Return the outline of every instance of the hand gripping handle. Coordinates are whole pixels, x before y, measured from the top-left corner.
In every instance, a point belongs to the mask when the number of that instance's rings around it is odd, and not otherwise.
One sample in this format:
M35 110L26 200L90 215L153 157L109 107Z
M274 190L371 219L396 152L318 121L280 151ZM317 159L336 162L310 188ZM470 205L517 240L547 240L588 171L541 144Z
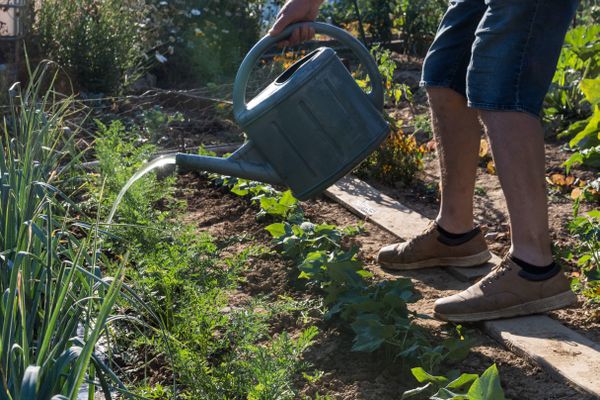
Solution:
M350 34L344 30L329 24L314 22L300 23L291 25L285 29L282 33L276 36L272 36L268 35L263 38L252 48L243 61L237 73L233 90L233 98L234 114L236 117L247 111L246 96L247 86L251 72L260 58L266 51L279 42L289 37L295 29L307 25L315 30L316 33L327 35L337 40L348 47L355 53L366 68L370 78L372 90L368 95L371 101L378 110L383 110L384 102L384 93L382 81L379 72L377 64L365 46Z

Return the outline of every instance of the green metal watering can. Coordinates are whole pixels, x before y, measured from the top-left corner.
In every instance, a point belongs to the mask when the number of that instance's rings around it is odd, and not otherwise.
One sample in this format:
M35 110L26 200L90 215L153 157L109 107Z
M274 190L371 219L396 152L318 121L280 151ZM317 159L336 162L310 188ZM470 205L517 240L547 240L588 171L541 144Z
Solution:
M180 153L176 157L177 166L189 170L207 171L289 187L297 199L304 200L319 194L350 171L380 145L389 132L389 126L382 116L384 97L383 88L377 65L366 48L356 39L344 30L325 23L308 23L316 32L333 37L351 49L365 66L370 78L372 90L368 95L360 88L332 48L322 47L305 56L290 67L251 101L246 102L246 90L251 71L265 51L287 37L303 23L290 26L278 37L266 36L253 47L242 63L236 78L233 91L234 117L247 134L248 140L241 148L227 158L211 157Z

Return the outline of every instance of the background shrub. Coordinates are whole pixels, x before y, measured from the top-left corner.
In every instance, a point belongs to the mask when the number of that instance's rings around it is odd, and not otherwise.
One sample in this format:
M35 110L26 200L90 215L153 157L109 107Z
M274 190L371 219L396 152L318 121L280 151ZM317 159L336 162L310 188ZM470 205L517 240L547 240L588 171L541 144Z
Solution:
M358 5L365 27L372 41L385 43L395 38L402 40L402 47L405 52L423 55L434 37L443 14L447 7L447 2L443 0L393 0L389 1L373 0L358 0ZM357 18L354 6L354 0L340 0L325 5L323 12L324 17L329 19L334 23L350 27L356 24Z
M192 82L198 84L204 84L232 79L244 56L260 37L262 15L264 6L262 0L243 1L239 0L174 0L170 1L148 0L148 4L152 10L151 28L157 31L161 40L158 44L165 44L164 50L161 54L165 59L164 68L158 68L159 74L169 82Z
M410 184L414 180L417 173L423 166L423 157L425 153L425 146L419 146L414 136L406 134L397 127L388 137L385 142L360 165L354 172L361 178L374 178L381 182L393 185L399 182L403 184Z
M110 94L117 92L135 81L148 65L146 54L148 39L144 24L148 9L144 0L45 0L40 3L37 21L37 31L41 48L41 55L58 63L66 69L77 88L88 92Z

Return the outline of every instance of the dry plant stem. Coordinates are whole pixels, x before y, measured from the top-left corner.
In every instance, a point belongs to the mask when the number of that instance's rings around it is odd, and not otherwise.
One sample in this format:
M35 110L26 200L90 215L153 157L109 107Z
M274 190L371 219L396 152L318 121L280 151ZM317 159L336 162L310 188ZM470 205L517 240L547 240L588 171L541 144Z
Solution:
M431 87L427 89L431 109L433 130L439 158L441 177L441 204L437 222L445 229L454 233L464 233L473 229L473 199L482 128L479 122L477 111L467 107L467 102L464 96L451 89Z
M545 155L542 126L539 120L533 116L522 112L511 112L481 111L480 116L489 138L499 178L506 200L510 218L511 236L511 254L531 264L543 266L552 263L551 241L549 233L548 212L545 178Z

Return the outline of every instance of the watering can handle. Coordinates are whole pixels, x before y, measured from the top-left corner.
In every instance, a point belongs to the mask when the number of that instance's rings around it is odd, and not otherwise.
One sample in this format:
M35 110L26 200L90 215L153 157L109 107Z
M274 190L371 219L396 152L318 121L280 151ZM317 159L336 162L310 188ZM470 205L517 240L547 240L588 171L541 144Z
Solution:
M262 55L266 51L279 42L290 36L295 29L307 25L314 29L316 33L327 35L339 41L348 47L355 53L366 68L371 82L372 90L368 95L371 101L378 110L383 110L384 102L384 94L382 81L379 72L378 67L370 53L364 45L350 34L344 30L329 24L314 22L307 22L290 25L280 34L276 36L267 35L262 39L252 48L243 61L238 71L233 90L233 95L234 115L238 116L247 111L246 96L247 86L251 72Z

